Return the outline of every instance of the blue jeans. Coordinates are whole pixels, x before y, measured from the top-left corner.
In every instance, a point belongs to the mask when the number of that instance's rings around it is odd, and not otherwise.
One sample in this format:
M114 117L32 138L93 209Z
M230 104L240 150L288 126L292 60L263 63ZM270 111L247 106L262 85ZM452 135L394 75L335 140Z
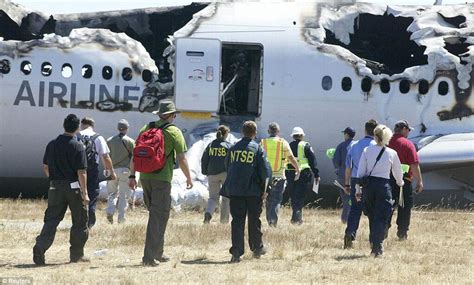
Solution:
M345 194L345 192L341 189L339 189L339 192L342 205L341 221L344 223L347 223L350 210L351 206L350 197L350 195ZM343 178L339 178L338 180L343 186L345 183Z
M389 179L374 177L369 177L369 184L363 191L363 198L367 215L369 219L370 235L370 241L373 245L374 249L378 250L382 248L382 244L384 237L384 232L391 214L394 201L392 199L392 194Z
M267 191L268 195L266 199L266 216L267 222L271 225L276 225L278 221L278 213L281 203L286 180L283 178L274 178L268 187Z
M363 203L362 201L358 202L355 197L355 193L356 191L355 186L357 182L357 178L351 178L351 193L350 197L351 203L350 209L348 217L346 230L345 233L347 235L351 235L353 240L355 240L357 232L359 225L360 219L363 209Z

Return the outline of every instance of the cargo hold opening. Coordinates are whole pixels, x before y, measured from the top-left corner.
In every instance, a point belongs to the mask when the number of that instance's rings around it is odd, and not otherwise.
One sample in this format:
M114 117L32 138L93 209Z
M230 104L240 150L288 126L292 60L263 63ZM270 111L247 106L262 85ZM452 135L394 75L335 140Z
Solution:
M221 85L221 101L219 111L219 116L241 116L255 118L259 116L261 111L262 76L263 54L263 46L258 44L241 44L223 43L221 57L222 68Z

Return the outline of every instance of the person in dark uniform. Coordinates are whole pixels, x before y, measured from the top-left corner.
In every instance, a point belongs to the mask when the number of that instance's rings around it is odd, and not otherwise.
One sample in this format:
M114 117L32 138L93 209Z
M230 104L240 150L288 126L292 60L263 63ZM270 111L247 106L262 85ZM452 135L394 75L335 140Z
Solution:
M215 210L216 206L218 206L220 198L219 191L225 180L227 175L225 168L225 159L231 145L226 139L230 131L227 126L222 125L217 128L216 139L209 144L204 151L201 160L201 168L202 174L208 176L209 190L209 197L207 207L204 216L204 222L205 224L209 223ZM229 199L225 197L222 197L222 201L220 209L220 223L228 223L229 217Z
M290 164L288 164L286 172L287 182L288 180L287 189L290 195L292 210L291 224L299 224L299 225L303 223L302 216L302 209L304 205L305 197L305 193L312 190L313 183L319 183L320 178L315 155L312 148L309 143L304 141L304 137L305 135L303 129L299 127L295 127L291 134L294 140L290 144L291 151L296 158L301 173L299 179L295 182L295 168Z
M58 225L63 219L68 206L71 212L72 221L72 225L70 233L70 262L88 261L84 257L84 246L88 238L88 214L87 207L89 200L87 189L87 176L86 171L87 163L84 145L76 140L75 136L78 131L80 122L78 116L71 114L65 118L63 125L65 132L52 141L47 145L43 160L43 169L50 182L50 186L48 194L48 204L44 218L44 225L40 234L36 239L36 243L33 249L33 260L36 265L45 265L45 253L53 243Z
M396 181L395 187L401 188L404 184L400 161L396 151L386 146L389 142L393 132L387 127L383 125L378 125L374 131L374 138L377 145L370 145L364 149L359 160L357 176L358 178L355 195L357 200L363 200L366 214L368 216L370 229L369 240L371 244L371 254L375 257L380 257L383 253L383 247L384 231L387 225L394 201L392 198L392 191L390 183L390 176L392 175ZM368 183L361 188L360 185L364 177L367 177Z
M344 141L339 144L336 148L334 156L332 159L333 164L335 168L336 174L338 178L338 182L342 185L346 184L345 183L346 158L348 149L354 142L355 131L352 127L348 127L343 131L344 137ZM343 189L339 189L339 192L343 208L341 215L341 220L343 224L347 224L350 208L350 195L346 194Z
M265 190L271 177L271 169L261 146L254 140L257 130L257 125L252 121L246 121L243 125L242 130L243 138L232 147L227 154L226 161L227 177L221 190L220 195L230 198L230 212L232 216L231 228L232 244L229 252L232 254L231 263L240 262L240 258L244 253L244 233L246 216L248 216L248 223L249 245L254 257L258 258L265 253L262 238L261 222L260 217L262 210L262 203L265 198L266 194Z

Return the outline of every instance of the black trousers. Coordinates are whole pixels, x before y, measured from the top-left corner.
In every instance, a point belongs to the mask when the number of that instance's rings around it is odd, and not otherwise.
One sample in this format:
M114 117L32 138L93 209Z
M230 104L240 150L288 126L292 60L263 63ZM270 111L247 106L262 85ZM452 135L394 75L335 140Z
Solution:
M397 209L398 213L396 223L398 227L397 234L400 237L407 234L409 228L411 217L411 211L414 202L413 197L413 190L411 181L404 179L403 193L404 203L404 207L400 207L399 204L400 187L396 183L395 179L391 179L390 182L392 190L392 196L395 201L395 204L393 210L390 214L387 227L390 229L393 212Z
M240 256L244 254L244 242L245 220L248 215L248 232L249 238L248 238L250 250L253 251L263 248L261 224L260 217L262 210L262 197L230 197L230 212L232 216L231 228L232 242L232 246L230 249L230 253L235 256Z
M93 168L87 170L87 188L89 199L90 199L89 206L88 214L89 218L88 224L89 228L90 228L95 225L96 221L96 213L95 215L96 209L97 201L99 193L99 170L98 165L97 167Z
M70 259L76 259L82 257L84 254L83 249L88 237L88 229L87 224L88 218L87 207L82 204L82 197L79 189L71 189L68 181L51 181L48 196L48 204L44 218L44 225L40 234L36 239L36 246L45 251L49 249L54 240L58 225L63 219L68 206L71 212L72 222L72 226L70 232Z
M305 204L305 199L307 191L311 191L314 183L314 177L313 173L310 169L306 169L301 172L300 178L296 181L294 181L295 175L295 171L286 171L287 179L288 179L287 186L291 200L292 214L291 221L296 222L302 221L302 210Z

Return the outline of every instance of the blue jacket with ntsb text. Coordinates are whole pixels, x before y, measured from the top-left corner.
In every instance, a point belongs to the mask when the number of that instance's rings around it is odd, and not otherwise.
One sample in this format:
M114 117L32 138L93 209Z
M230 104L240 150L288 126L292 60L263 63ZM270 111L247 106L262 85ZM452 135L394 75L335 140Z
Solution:
M265 182L267 178L271 180L271 169L261 146L257 143L249 138L243 138L232 147L231 147L226 157L226 162L227 176L223 186L219 194L226 197L260 197L265 189Z

